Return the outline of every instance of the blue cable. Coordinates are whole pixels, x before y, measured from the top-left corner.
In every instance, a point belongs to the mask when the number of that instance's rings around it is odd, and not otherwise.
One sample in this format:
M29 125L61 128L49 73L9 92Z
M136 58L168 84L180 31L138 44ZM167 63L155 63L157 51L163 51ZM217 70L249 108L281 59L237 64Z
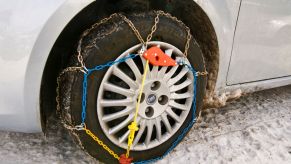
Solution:
M192 117L191 121L186 128L184 128L182 132L172 144L170 148L161 156L153 159L143 161L135 162L135 164L142 164L151 163L162 159L170 153L178 144L185 136L186 134L191 128L196 121L196 95L197 81L197 77L195 69L190 65L183 63L192 73L194 77L193 97L192 108ZM86 114L87 98L87 89L88 77L92 72L96 71L101 70L107 67L124 62L129 59L132 59L138 56L137 54L129 54L128 56L121 58L120 59L115 61L111 61L107 63L102 65L98 65L93 68L89 69L87 69L87 73L84 73L83 80L83 84L82 103L82 112L81 117L82 115L82 121L81 125L85 125Z
M115 61L111 61L107 63L102 65L98 65L93 68L89 69L87 69L87 73L84 73L83 80L83 85L82 102L82 111L81 118L82 116L82 121L81 125L85 125L86 114L87 98L87 87L88 77L92 72L104 69L113 65L118 64L124 62L129 59L132 59L138 56L138 54L129 54L128 56L121 58Z
M197 81L197 77L196 72L192 66L187 64L184 64L192 73L194 77L193 97L192 108L192 117L191 121L188 125L177 138L172 144L170 148L161 156L153 159L143 161L135 162L135 164L143 164L152 163L162 159L170 153L178 144L185 136L188 131L189 131L196 121L196 95Z

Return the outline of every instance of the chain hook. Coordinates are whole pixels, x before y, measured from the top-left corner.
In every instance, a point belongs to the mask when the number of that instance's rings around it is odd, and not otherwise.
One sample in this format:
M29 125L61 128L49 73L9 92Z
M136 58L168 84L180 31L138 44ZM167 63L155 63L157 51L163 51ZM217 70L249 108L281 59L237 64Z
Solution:
M208 72L207 71L201 72L200 71L196 72L196 74L197 78L199 76L204 76L208 75Z
M179 58L177 61L176 61L178 65L182 65L180 66L184 65L188 65L186 63L186 58L184 57Z
M85 74L88 74L89 72L89 70L85 67L87 66L83 65L80 70L82 72Z
M80 125L76 125L74 129L78 131L85 130L86 128L86 127L85 123L81 123Z
M146 44L142 44L142 46L138 53L141 57L147 49L147 45Z
M147 49L147 43L152 40L153 35L157 28L157 25L159 21L159 16L163 15L164 16L169 18L185 26L187 34L187 38L185 46L184 57L177 61L178 64L187 67L193 72L195 80L194 86L193 113L193 118L192 122L194 123L196 120L195 114L196 104L196 76L204 76L208 74L206 71L202 72L196 72L189 64L188 66L187 57L190 41L192 36L188 27L184 25L184 23L171 15L162 11L157 11L154 24L152 27L150 33L144 41L139 32L135 27L133 23L125 16L121 14L112 14L110 17L102 19L101 21L95 24L85 31L83 33L79 42L77 50L78 54L77 55L78 62L80 63L81 67L74 68L74 71L78 70L84 73L86 77L94 71L103 69L103 68L126 61L123 59L116 62L112 62L107 65L103 65L100 69L86 69L85 63L81 54L81 48L82 42L84 37L88 35L91 30L113 18L115 16L120 16L130 27L141 43L141 48L138 53L134 56L129 56L129 58L133 58L139 55L143 55ZM120 157L115 153L96 136L86 127L85 120L79 125L71 126L63 124L72 130L82 131L83 130L102 147L117 159L123 158L122 156ZM185 134L191 127L193 125L188 125L183 131L183 132L173 144L176 145L182 138ZM59 88L60 78L58 78L57 98L56 99L58 104L57 109L60 110L60 105ZM131 142L125 155L124 159L130 159L132 158L127 158L129 155L130 148L133 142ZM73 70L69 69L63 72L68 72ZM137 128L134 132L138 129L137 125L133 128ZM137 112L136 113L134 120L136 120ZM143 77L146 78L146 72ZM131 163L131 160L126 162ZM136 110L138 112L138 106ZM148 63L146 65L148 68ZM87 88L87 86L83 88ZM83 111L86 112L86 110ZM133 137L134 139L134 134Z

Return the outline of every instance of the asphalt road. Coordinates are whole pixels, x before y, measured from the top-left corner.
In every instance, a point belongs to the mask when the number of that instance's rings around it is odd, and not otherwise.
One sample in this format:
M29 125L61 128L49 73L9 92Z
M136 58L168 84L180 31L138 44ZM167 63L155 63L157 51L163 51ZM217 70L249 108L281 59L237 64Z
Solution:
M220 109L209 109L204 116L202 122L196 130L194 127L178 147L165 158L157 163L181 163L185 164L202 163L278 163L291 163L291 86L279 88L263 91L244 96L238 100L232 102ZM73 142L68 133L60 124L57 119L51 118L46 137L42 134L27 134L11 132L0 132L0 163L6 164L13 163L19 164L27 163L31 164L36 163L74 163L78 164L87 163L99 163L86 154Z

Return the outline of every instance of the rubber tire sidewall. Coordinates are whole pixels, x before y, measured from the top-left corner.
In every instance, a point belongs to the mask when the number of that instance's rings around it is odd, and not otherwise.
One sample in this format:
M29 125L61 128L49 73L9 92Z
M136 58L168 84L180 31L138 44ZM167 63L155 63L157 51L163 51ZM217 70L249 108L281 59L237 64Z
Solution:
M84 60L88 68L114 60L123 52L129 48L139 43L139 42L133 32L126 23L119 19L114 19L114 21L107 24L92 31L88 37L84 38L83 53ZM97 105L98 90L103 77L107 70L108 69L94 72L88 77L86 124L88 129L90 130L111 149L119 155L124 154L126 150L117 146L109 140L103 132L98 122ZM185 46L187 33L182 25L167 18L161 16L157 30L154 34L153 38L158 38L162 41L173 45L183 51ZM71 80L67 80L65 86L71 88L67 90L71 93L62 93L62 95L70 96L70 110L71 120L69 120L73 125L77 125L81 123L82 99L82 92L83 74L72 74L70 78ZM180 129L169 140L154 148L143 151L131 151L130 156L134 158L134 161L138 161L147 160L162 156L171 146L172 144L182 132L184 128L188 125L192 118L191 110ZM89 136L83 131L78 131L76 136L80 140L83 147L90 155L105 163L115 163L119 162L115 159ZM150 31L155 15L150 13L146 14L128 16L133 22L137 29L139 29L144 39ZM205 66L203 59L203 55L197 43L192 39L190 43L190 47L188 53L188 59L197 71L203 71ZM206 86L206 78L198 78L197 85L197 95L196 99L197 105L196 114L201 110L202 102ZM95 41L94 47L89 48L89 45L95 38L100 38Z

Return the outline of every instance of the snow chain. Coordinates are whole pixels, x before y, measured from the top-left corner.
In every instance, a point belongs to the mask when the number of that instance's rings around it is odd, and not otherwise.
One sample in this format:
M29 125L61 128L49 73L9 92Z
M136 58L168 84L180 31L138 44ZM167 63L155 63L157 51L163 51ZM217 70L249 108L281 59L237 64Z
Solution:
M147 43L151 40L153 35L157 28L157 24L159 23L159 17L162 15L173 20L174 21L182 24L185 28L187 35L184 53L183 53L185 58L187 58L190 41L192 37L189 28L181 21L174 17L169 14L162 11L155 11L156 15L151 31L147 37L145 42L139 32L131 21L126 16L119 13L115 13L97 23L93 25L88 29L84 31L79 42L77 49L77 57L81 67L69 67L63 70L60 74L57 79L57 86L56 90L57 94L56 98L57 106L57 112L59 113L61 109L60 104L60 89L61 77L66 74L70 72L82 72L84 76L83 83L82 111L82 123L76 126L68 125L68 123L62 122L67 129L80 131L81 130L85 131L90 137L111 155L122 163L126 164L131 162L133 158L129 158L130 152L131 147L135 136L135 132L138 131L137 118L139 107L140 102L144 84L149 65L149 60L147 60L145 65L141 88L140 89L134 118L132 122L128 127L130 131L128 138L128 147L124 156L124 154L120 156L111 149L101 140L88 129L87 128L85 122L86 117L87 83L87 78L92 72L104 69L116 64L122 63L129 59L132 59L139 55L142 55L147 49ZM83 58L81 54L81 47L84 36L88 35L90 31L98 26L107 22L113 18L118 16L124 20L127 23L143 46L142 47L138 54L131 54L125 57L115 61L111 61L103 65L99 65L91 69L86 68ZM205 76L208 74L204 68L204 72L196 72L192 66L187 64L182 61L178 61L177 63L186 67L193 73L194 79L194 92L192 109L192 120L188 126L184 129L182 133L163 156L151 160L136 162L139 163L149 163L161 159L171 151L182 139L190 129L195 122L196 122L196 118L195 114L196 110L196 85L198 76ZM65 119L60 119L63 121Z

